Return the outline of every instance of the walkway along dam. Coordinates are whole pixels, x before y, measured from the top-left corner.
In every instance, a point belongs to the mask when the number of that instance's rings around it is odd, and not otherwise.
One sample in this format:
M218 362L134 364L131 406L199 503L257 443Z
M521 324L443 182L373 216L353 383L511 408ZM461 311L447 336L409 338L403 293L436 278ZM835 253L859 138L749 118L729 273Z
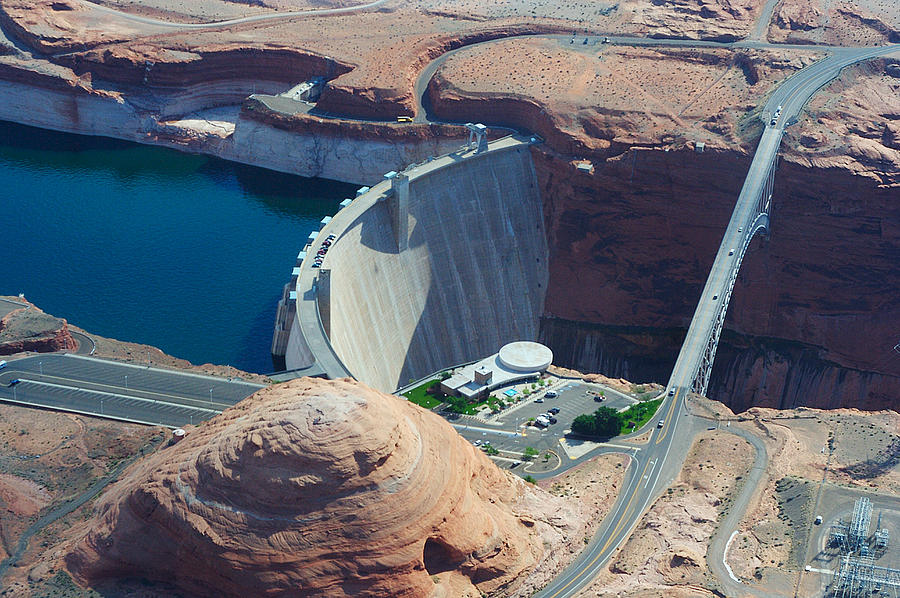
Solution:
M272 354L284 356L286 369L334 377L350 375L380 390L389 391L432 372L493 353L506 342L536 339L549 275L542 206L529 147L533 138L510 136L488 143L483 140L447 155L385 175L385 180L370 189L365 189L309 239L280 304ZM313 263L324 247L320 268Z

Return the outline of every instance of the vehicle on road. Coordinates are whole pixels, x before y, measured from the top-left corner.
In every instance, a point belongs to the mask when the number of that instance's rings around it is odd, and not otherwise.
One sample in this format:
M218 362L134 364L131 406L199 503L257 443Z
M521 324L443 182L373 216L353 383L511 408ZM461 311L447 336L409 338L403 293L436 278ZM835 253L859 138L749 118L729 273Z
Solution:
M559 394L555 391L549 390L543 395L547 398L557 398Z
M3 360L0 360L0 369L1 369L7 366L7 361Z
M734 254L734 249L730 249L728 254L729 256L733 256Z
M817 525L821 525L823 521L823 517L821 516L817 516L815 519L814 523Z
M602 41L602 43L606 44L610 43L610 38L608 37L604 37Z
M12 380L8 383L8 387L11 387L16 385L22 382L22 380L17 378Z
M674 388L670 388L668 392L668 396L670 396L670 397L675 395L675 390Z
M657 428L662 428L664 425L664 420L660 419L657 424Z
M397 122L413 122L413 118L409 116L398 116L397 118Z

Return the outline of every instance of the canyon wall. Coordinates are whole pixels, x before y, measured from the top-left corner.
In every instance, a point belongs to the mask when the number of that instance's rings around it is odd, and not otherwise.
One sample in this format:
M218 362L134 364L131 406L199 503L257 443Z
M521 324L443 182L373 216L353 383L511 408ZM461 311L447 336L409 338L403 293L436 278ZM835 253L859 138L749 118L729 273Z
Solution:
M798 406L880 408L897 406L900 383L900 357L892 348L900 339L900 270L900 209L894 188L842 168L821 169L785 159L777 172L771 234L753 240L736 284L708 393L738 411L756 405L785 408ZM540 338L552 348L558 364L639 380L666 381L748 166L749 157L733 152L706 153L633 149L614 160L596 163L594 174L582 173L551 152L540 154L536 162L550 233L551 278Z
M415 126L418 132L390 132L391 123L383 123L380 128L366 127L361 123L311 117L294 119L263 115L252 101L242 110L239 105L255 90L260 93L279 93L287 87L276 81L235 80L193 84L177 91L135 93L124 96L117 92L91 88L89 81L65 79L55 66L43 73L3 64L0 68L0 119L38 127L80 134L99 135L216 156L226 159L307 177L319 177L360 184L371 182L389 170L399 170L412 163L456 149L465 140L460 131L452 127L436 129L427 125Z

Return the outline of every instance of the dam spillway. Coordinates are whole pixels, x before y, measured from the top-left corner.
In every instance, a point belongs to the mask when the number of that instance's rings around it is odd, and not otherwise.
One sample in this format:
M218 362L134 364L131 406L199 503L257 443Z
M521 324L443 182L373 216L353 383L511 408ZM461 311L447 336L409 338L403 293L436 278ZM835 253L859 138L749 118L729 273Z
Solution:
M301 265L296 284L296 317L291 325L284 359L288 369L308 368L314 364L330 375L343 371L380 390L389 391L432 372L489 355L509 341L536 339L549 276L543 209L529 147L531 139L508 137L490 143L485 151L463 150L411 167L363 194L342 210L318 233ZM335 237L319 268L312 267L313 257L328 234Z

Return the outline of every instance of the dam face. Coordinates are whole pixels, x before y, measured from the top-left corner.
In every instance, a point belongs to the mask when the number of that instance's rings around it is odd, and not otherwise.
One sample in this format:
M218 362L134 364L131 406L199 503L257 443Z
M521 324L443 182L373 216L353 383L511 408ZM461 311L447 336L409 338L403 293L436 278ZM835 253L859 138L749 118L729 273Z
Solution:
M323 328L337 357L355 378L386 392L443 368L484 357L511 340L536 340L549 275L542 205L528 142L509 137L491 143L487 152L458 152L406 170L397 179L408 178L408 193L395 181L377 186L340 212L318 236L337 235L318 272L305 260L297 287L298 299L308 295L312 288L304 288L304 277L315 275L318 310ZM292 332L287 357L288 367L304 366L302 343L296 341ZM309 310L303 311L298 300L298 315L303 333L310 335Z

